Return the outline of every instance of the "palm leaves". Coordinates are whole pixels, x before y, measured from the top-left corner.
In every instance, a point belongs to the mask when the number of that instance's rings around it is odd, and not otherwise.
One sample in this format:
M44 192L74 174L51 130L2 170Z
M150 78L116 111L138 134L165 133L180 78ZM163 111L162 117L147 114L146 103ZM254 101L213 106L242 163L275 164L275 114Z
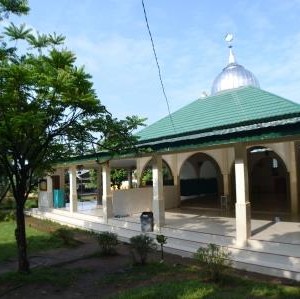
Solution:
M32 30L33 29L28 28L27 29L25 24L21 24L19 27L12 23L10 23L10 26L6 27L4 33L9 37L11 41L23 40L27 38Z
M65 37L61 35L57 35L55 32L52 34L40 34L38 31L35 35L33 32L33 29L29 28L24 24L22 24L18 26L12 23L7 27L5 27L4 34L10 38L10 41L14 41L23 40L27 41L27 42L31 48L33 48L37 49L40 54L42 54L42 49L50 46L55 47L55 46L63 44Z

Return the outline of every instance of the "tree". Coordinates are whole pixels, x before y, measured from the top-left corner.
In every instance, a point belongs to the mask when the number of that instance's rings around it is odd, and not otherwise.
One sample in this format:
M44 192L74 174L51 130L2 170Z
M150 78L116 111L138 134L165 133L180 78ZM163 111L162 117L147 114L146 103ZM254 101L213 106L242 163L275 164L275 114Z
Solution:
M122 182L128 179L128 174L126 170L122 168L118 169L112 169L111 172L111 185L114 189L115 187L116 186L118 190L119 189L121 188Z
M1 19L6 18L8 18L9 14L12 13L18 15L27 14L29 11L27 0L0 0L0 17Z
M29 194L38 183L39 178L52 171L52 165L59 160L86 152L93 152L95 148L105 149L113 153L134 146L136 139L131 133L144 121L135 116L120 120L115 119L99 101L93 89L90 75L86 73L83 67L77 67L75 55L63 47L64 37L60 35L34 33L24 25L18 26L11 24L3 32L0 60L0 162L11 186L11 191L16 203L16 216L17 226L15 233L17 243L19 264L19 272L28 273L30 268L27 256L27 249L25 227L24 206ZM19 40L27 46L25 53L16 47L7 46L11 42L17 44ZM13 2L1 0L0 5L0 11L4 11L8 7L12 13L17 11L13 8L3 5ZM26 4L25 1L14 0L13 3L17 3Z

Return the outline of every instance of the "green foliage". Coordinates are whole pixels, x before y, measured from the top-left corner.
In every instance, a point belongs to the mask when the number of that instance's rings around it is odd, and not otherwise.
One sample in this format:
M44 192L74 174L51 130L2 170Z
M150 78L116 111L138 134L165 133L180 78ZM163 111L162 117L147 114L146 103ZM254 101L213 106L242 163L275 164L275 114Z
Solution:
M15 212L11 210L3 210L1 211L0 209L0 222L4 222L13 221L16 219L15 214Z
M155 299L159 298L170 299L178 298L183 299L243 299L247 298L264 299L270 298L271 299L287 299L285 298L294 299L299 298L300 294L300 288L284 286L277 284L270 284L255 282L246 282L241 279L232 279L227 285L221 286L215 283L211 284L202 282L196 279L186 279L181 277L179 279L171 281L159 283L153 283L148 286L134 288L130 288L126 291L122 292L117 295L108 298L114 299L141 299L139 298Z
M167 239L168 239L166 236L162 235L157 235L156 238L157 242L161 245L165 245L167 243Z
M38 230L28 226L26 229L27 237L28 249L30 253L34 253L39 251L43 251L64 246L62 239L56 237L52 234ZM17 258L17 249L15 237L14 232L16 226L15 222L10 221L8 222L0 222L0 261Z
M28 1L26 0L0 0L0 20L2 20L4 18L8 18L9 14L12 13L17 15L26 14L29 12Z
M25 208L27 209L36 208L38 207L38 201L35 199L28 199L25 204Z
M111 170L111 185L113 188L117 187L117 189L120 189L121 186L123 181L127 180L127 171L124 169L122 168L118 169L116 168Z
M204 266L209 279L218 282L222 277L222 275L227 268L231 265L230 254L226 249L214 244L208 244L208 247L200 247L195 254L195 258L200 264Z
M142 173L141 176L141 185L144 186L152 185L152 161L153 160L149 161ZM169 185L173 180L171 171L168 165L163 161L162 165L163 181L164 185Z
M77 243L74 239L74 233L72 229L62 227L54 231L52 234L55 238L61 239L64 245L67 246L73 246L77 244Z
M26 249L24 217L23 211L25 203L32 190L37 186L39 178L52 171L52 165L60 160L84 153L93 153L97 150L108 150L114 154L134 147L138 138L131 133L139 126L143 124L143 120L136 116L128 117L122 120L115 119L100 102L93 88L91 77L83 68L77 66L75 54L64 47L64 37L55 33L51 34L46 34L35 32L24 24L18 25L11 23L5 28L0 37L0 148L1 176L8 180L16 205L18 218L17 239L19 243L20 256L23 260L18 264L23 268L18 271L29 272ZM27 0L0 0L0 18L7 17L10 12L19 15L28 12ZM22 41L22 47L18 48L18 41Z
M148 256L148 254L156 249L156 245L153 238L145 234L141 234L130 238L130 244L133 250L132 253L133 258L134 262L137 262L137 255L139 258L140 262L142 265L146 264Z
M116 248L119 243L118 240L117 234L110 232L99 232L101 233L96 233L96 238L100 246L100 251L102 255L112 255L116 254Z
M6 210L14 209L15 207L15 203L14 199L7 194L7 195L0 203L0 209L8 209Z

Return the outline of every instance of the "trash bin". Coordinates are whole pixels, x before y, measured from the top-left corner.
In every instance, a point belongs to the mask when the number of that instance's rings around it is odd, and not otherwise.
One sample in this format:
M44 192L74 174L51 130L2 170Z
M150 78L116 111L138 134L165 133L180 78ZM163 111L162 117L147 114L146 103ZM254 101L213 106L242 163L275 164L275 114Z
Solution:
M140 215L141 224L141 228L142 232L152 232L153 230L154 223L153 222L153 212L142 212L141 217Z

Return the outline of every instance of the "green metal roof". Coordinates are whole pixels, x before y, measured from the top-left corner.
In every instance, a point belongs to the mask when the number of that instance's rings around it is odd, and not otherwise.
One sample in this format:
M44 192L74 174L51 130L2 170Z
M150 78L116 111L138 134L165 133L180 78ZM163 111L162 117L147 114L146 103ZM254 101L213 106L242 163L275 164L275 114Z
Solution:
M171 114L175 130L174 130L169 115L142 130L136 135L140 137L140 143L146 143L151 140L167 139L178 136L186 136L195 134L201 132L215 131L217 129L236 128L245 125L260 123L266 121L272 121L290 118L300 115L300 105L276 95L260 89L250 86L248 86L222 92L216 95L197 100Z

